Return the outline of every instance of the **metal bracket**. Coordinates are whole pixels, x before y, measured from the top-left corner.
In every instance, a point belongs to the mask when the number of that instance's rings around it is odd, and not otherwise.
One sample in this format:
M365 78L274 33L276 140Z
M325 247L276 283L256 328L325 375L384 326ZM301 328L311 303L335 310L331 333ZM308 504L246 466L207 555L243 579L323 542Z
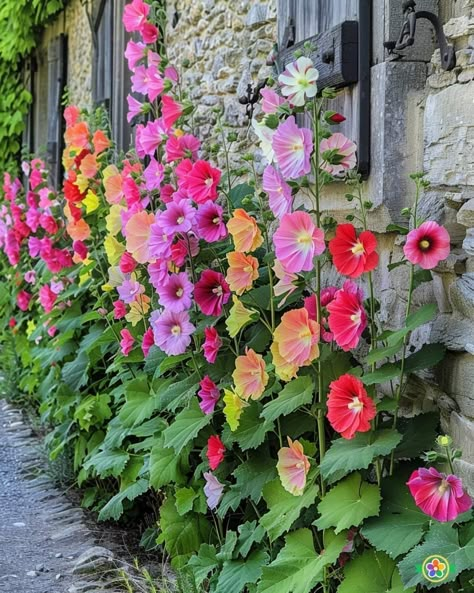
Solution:
M441 55L441 64L443 69L448 71L453 69L456 65L456 54L453 46L448 43L442 26L438 17L434 13L426 11L416 11L416 4L415 0L404 0L402 5L404 16L404 22L398 40L385 42L384 47L388 50L389 54L398 56L398 59L403 59L404 55L395 53L414 45L415 41L417 23L418 19L425 19L431 22L435 30Z
M249 120L253 119L252 118L255 105L260 99L260 92L267 84L268 79L266 79L257 83L255 87L250 83L247 86L247 91L246 95L238 98L239 103L246 106L246 114Z

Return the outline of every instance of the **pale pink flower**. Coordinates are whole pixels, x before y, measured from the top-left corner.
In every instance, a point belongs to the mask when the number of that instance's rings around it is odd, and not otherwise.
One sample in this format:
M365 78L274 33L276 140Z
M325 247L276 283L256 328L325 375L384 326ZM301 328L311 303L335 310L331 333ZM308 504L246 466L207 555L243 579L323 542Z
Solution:
M281 262L286 271L292 273L298 273L302 271L311 271L313 268L313 261L314 257L321 254L325 248L324 235L323 231L315 226L309 214L300 210L291 214L285 214L282 218L279 227L275 233L273 238L276 256Z
M214 510L218 505L223 493L224 487L218 480L211 472L205 472L203 475L206 481L206 485L204 487L204 492L206 496L207 502L209 509Z
M296 124L294 116L290 116L287 120L279 125L272 138L272 145L275 155L276 160L284 177L290 179L294 179L308 174L311 170L311 164L310 159L313 148L312 131L306 128L299 128Z
M285 295L283 299L280 301L279 306L283 306L289 296L295 291L297 287L294 283L299 277L295 274L291 273L287 271L279 260L277 258L274 265L273 270L278 280L274 287L274 293L276 297L279 297Z
M275 217L281 219L283 215L291 212L292 206L292 192L291 187L287 184L282 176L272 165L268 165L265 169L263 175L263 181L262 185L263 189L269 196L269 206Z
M357 163L356 155L357 147L352 141L346 138L343 134L338 132L326 139L323 139L320 144L320 152L322 161L321 168L332 175L338 175L354 168Z
M285 100L272 89L267 87L266 87L259 92L262 97L261 105L262 107L262 111L267 114L273 114L277 112L280 105L284 104Z

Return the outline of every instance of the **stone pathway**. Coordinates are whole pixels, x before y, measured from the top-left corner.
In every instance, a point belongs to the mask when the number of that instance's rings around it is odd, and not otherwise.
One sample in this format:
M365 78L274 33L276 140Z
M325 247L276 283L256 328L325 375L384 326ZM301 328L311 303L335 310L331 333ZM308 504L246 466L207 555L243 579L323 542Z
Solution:
M95 593L124 590L117 584L118 568L123 566L111 550L97 545L95 536L88 527L82 510L74 507L61 491L57 489L40 465L39 443L19 412L0 399L0 591L6 593Z

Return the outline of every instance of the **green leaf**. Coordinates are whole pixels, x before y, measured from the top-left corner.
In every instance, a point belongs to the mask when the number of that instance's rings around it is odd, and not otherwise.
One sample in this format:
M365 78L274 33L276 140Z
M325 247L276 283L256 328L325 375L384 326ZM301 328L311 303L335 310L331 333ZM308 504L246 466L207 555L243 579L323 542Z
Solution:
M413 289L415 289L423 283L427 282L431 282L433 278L431 272L428 270L420 269L415 271L413 281Z
M88 379L88 374L89 360L87 354L84 352L80 352L78 356L72 361L64 364L61 374L63 381L74 391L79 391L81 387L87 383Z
M433 367L443 360L446 353L446 349L444 345L434 343L436 344L426 344L419 350L407 358L405 362L405 372L410 373Z
M176 417L173 423L164 431L165 443L166 447L173 447L177 453L180 453L187 443L194 439L202 429L210 423L212 415L205 415L200 408L197 401L192 401L190 407L180 412Z
M190 568L195 581L196 587L200 587L211 571L218 567L220 562L217 561L215 546L204 543L200 546L198 555L193 555L186 566Z
M148 480L144 479L141 479L128 485L125 489L113 496L101 510L98 517L100 521L113 520L117 521L120 518L124 511L123 504L124 500L132 501L139 496L145 493L149 487Z
M285 545L279 553L276 559L268 566L263 568L262 578L257 588L257 593L310 593L316 584L322 580L324 567L333 564L338 558L347 542L347 533L342 533L332 539L325 548L324 553L319 555L315 552L312 533L309 529L300 529L287 535L285 539Z
M285 490L281 484L280 480L277 479L265 485L263 489L263 495L269 511L261 517L260 522L268 533L270 540L274 541L285 532L288 531L304 509L310 507L315 501L318 493L317 486L309 482L302 496L294 496Z
M194 501L198 497L198 493L191 488L186 487L176 489L175 493L176 501L176 508L178 513L182 516L192 510Z
M91 457L84 465L85 470L94 469L97 475L103 478L110 476L118 477L123 471L130 457L129 453L123 450L117 449L107 449L99 452Z
M150 485L157 490L164 486L173 482L177 483L181 483L185 480L185 476L182 470L181 463L181 457L171 448L164 447L163 438L160 438L157 444L152 448L150 458Z
M398 364L391 363L387 363L382 366L374 371L370 373L364 374L361 378L364 384L369 385L378 384L398 378L400 374L400 368Z
M336 593L401 593L405 590L399 588L400 580L394 561L392 560L382 552L377 552L373 550L367 550L360 556L347 563L344 570L344 579ZM412 593L415 589L407 589L405 593Z
M268 563L269 557L267 553L262 550L257 550L244 560L233 560L224 562L223 567L216 586L215 593L240 593L244 588L247 583L256 583L259 579L262 573L262 568Z
M257 452L256 457L252 458L238 466L234 471L232 475L236 478L236 483L239 488L243 498L250 497L256 504L260 501L263 489L266 484L275 478L276 474L276 470L274 462L266 456Z
M372 461L377 457L382 457L388 455L401 441L402 435L396 431L389 429L386 429L375 432L359 433L351 440L341 438L334 441L330 448L326 453L320 467L321 474L329 484L340 479L355 470L363 469L367 469Z
M429 589L436 587L436 583L428 583L421 571L421 567L425 559L432 555L441 555L447 560L450 566L448 577L442 583L453 582L461 572L474 567L474 536L462 545L460 544L458 530L449 523L440 523L434 522L423 543L412 550L398 565L403 583L407 587L412 587L418 585L423 585Z
M396 232L403 235L407 235L409 231L410 230L406 227L396 224L388 224L386 228L386 232Z
M318 505L318 510L321 516L313 523L320 529L324 529L330 527L335 527L336 534L343 530L351 527L360 525L364 519L371 516L378 515L381 498L379 488L375 485L369 484L363 481L359 473L355 473L340 482L327 493Z
M265 405L261 416L270 421L275 420L281 416L285 416L291 413L301 406L312 402L314 395L314 385L310 376L304 376L293 380L285 385L278 397Z
M125 427L137 426L150 417L157 408L157 400L156 396L150 389L146 376L141 376L128 382L125 387L126 401L119 413L119 418Z
M158 398L160 411L167 410L174 412L177 408L186 406L196 393L199 387L199 377L197 373L193 373L193 374L181 380L179 380L175 377L162 382L160 386L155 390Z
M430 412L428 413L419 415L409 419L403 418L398 420L398 428L402 434L402 440L395 450L394 456L396 459L417 457L427 450L431 448L437 436L437 430L439 422L439 416L437 412Z
M257 524L257 520L248 521L238 527L239 534L236 552L245 558L248 554L253 544L261 542L265 534L265 530L261 524Z
M428 304L421 307L416 311L407 317L406 323L405 327L399 330L386 332L379 337L379 340L386 339L390 347L402 339L411 331L429 322L434 319L437 313L437 306L434 304Z
M261 445L265 439L266 433L274 428L274 421L262 420L260 416L262 409L262 405L257 402L252 402L249 406L244 409L240 418L239 426L232 434L233 438L239 445L243 452L250 449L254 449Z
M242 183L235 186L230 190L229 195L230 202L231 202L234 209L242 207L242 201L245 197L254 195L255 191L253 187L246 183Z
M398 353L401 349L403 345L403 340L399 340L394 345L383 348L379 348L372 351L367 355L366 360L366 364L370 365L379 361L385 358L389 358L393 356Z

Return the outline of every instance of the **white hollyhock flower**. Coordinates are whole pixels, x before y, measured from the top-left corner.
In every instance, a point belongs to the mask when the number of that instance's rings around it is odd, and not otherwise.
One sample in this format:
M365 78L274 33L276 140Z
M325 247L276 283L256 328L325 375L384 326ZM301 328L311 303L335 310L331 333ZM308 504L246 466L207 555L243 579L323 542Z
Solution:
M312 60L306 57L302 56L295 61L287 65L285 71L279 76L278 80L282 87L281 91L284 96L288 97L289 102L296 106L303 106L307 98L311 98L315 96L317 92L317 87L316 82L319 77L319 72L314 67Z

